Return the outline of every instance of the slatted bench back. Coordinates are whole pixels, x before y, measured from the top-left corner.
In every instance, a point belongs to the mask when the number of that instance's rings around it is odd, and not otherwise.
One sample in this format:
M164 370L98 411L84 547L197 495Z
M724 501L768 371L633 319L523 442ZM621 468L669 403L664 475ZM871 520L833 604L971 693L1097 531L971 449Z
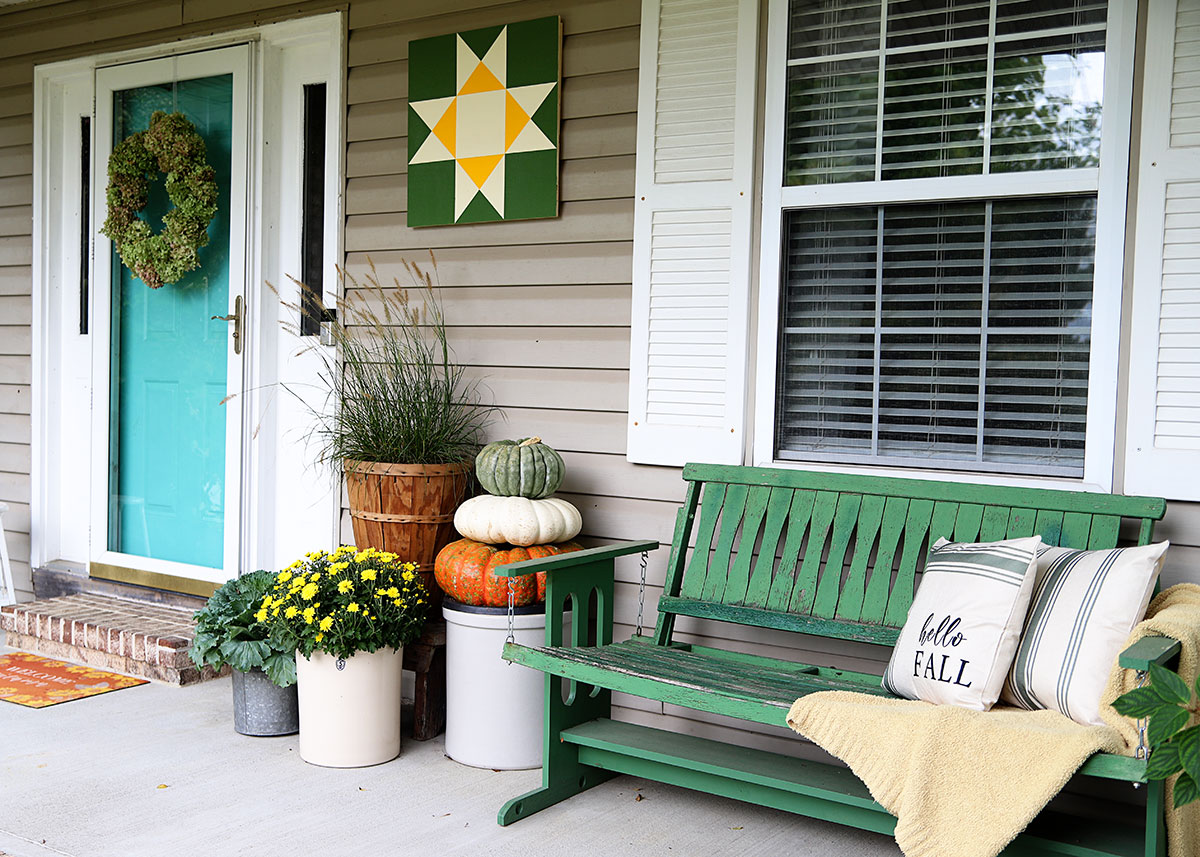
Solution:
M690 464L683 471L689 486L677 520L657 632L658 643L669 643L676 614L893 645L905 620L929 545L942 536L957 541L992 541L1040 534L1047 544L1082 549L1104 549L1116 546L1122 518L1139 521L1137 544L1150 543L1154 524L1165 513L1165 501L1154 498L748 467Z

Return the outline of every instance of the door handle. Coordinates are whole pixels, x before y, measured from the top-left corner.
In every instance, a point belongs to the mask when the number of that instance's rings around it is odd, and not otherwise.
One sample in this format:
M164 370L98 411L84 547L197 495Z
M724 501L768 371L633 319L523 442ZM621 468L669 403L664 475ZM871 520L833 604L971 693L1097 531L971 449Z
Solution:
M221 316L213 315L210 320L221 320L233 323L232 337L235 354L240 355L242 352L242 331L243 309L243 297L239 295L235 297L234 312L228 315Z

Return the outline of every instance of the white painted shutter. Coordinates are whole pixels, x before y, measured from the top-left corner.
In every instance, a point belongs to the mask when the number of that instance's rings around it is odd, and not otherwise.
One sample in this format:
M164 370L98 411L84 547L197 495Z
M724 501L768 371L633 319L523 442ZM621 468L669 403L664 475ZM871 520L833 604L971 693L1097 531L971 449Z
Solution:
M758 6L757 0L644 0L642 14L635 209L628 460L640 463L678 465L690 461L742 463L746 407L747 338L754 164L755 89Z
M1149 13L1143 108L1135 244L1125 491L1183 500L1200 500L1200 345L1200 0L1152 0Z

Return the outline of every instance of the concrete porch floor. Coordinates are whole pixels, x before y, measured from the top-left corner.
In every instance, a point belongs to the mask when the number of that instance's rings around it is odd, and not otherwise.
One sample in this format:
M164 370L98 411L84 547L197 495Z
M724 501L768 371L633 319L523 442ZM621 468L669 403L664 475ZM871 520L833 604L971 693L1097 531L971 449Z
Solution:
M651 782L622 776L504 829L495 823L502 802L539 785L541 771L497 772L466 767L444 757L441 738L422 743L406 739L400 758L379 767L349 770L324 769L305 764L297 755L297 737L247 738L233 731L229 678L181 688L154 683L35 711L0 701L0 853L20 857L112 855L118 857L273 855L512 855L516 857L659 855L854 855L896 857L899 848L886 837Z

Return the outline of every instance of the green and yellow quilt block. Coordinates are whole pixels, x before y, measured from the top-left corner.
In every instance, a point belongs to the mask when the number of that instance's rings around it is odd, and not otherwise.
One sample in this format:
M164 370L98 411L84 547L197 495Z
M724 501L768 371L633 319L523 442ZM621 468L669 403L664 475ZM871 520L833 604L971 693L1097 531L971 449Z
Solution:
M552 17L411 41L409 48L408 171L408 226L423 226L553 217L558 215L559 127L561 76L561 19Z

